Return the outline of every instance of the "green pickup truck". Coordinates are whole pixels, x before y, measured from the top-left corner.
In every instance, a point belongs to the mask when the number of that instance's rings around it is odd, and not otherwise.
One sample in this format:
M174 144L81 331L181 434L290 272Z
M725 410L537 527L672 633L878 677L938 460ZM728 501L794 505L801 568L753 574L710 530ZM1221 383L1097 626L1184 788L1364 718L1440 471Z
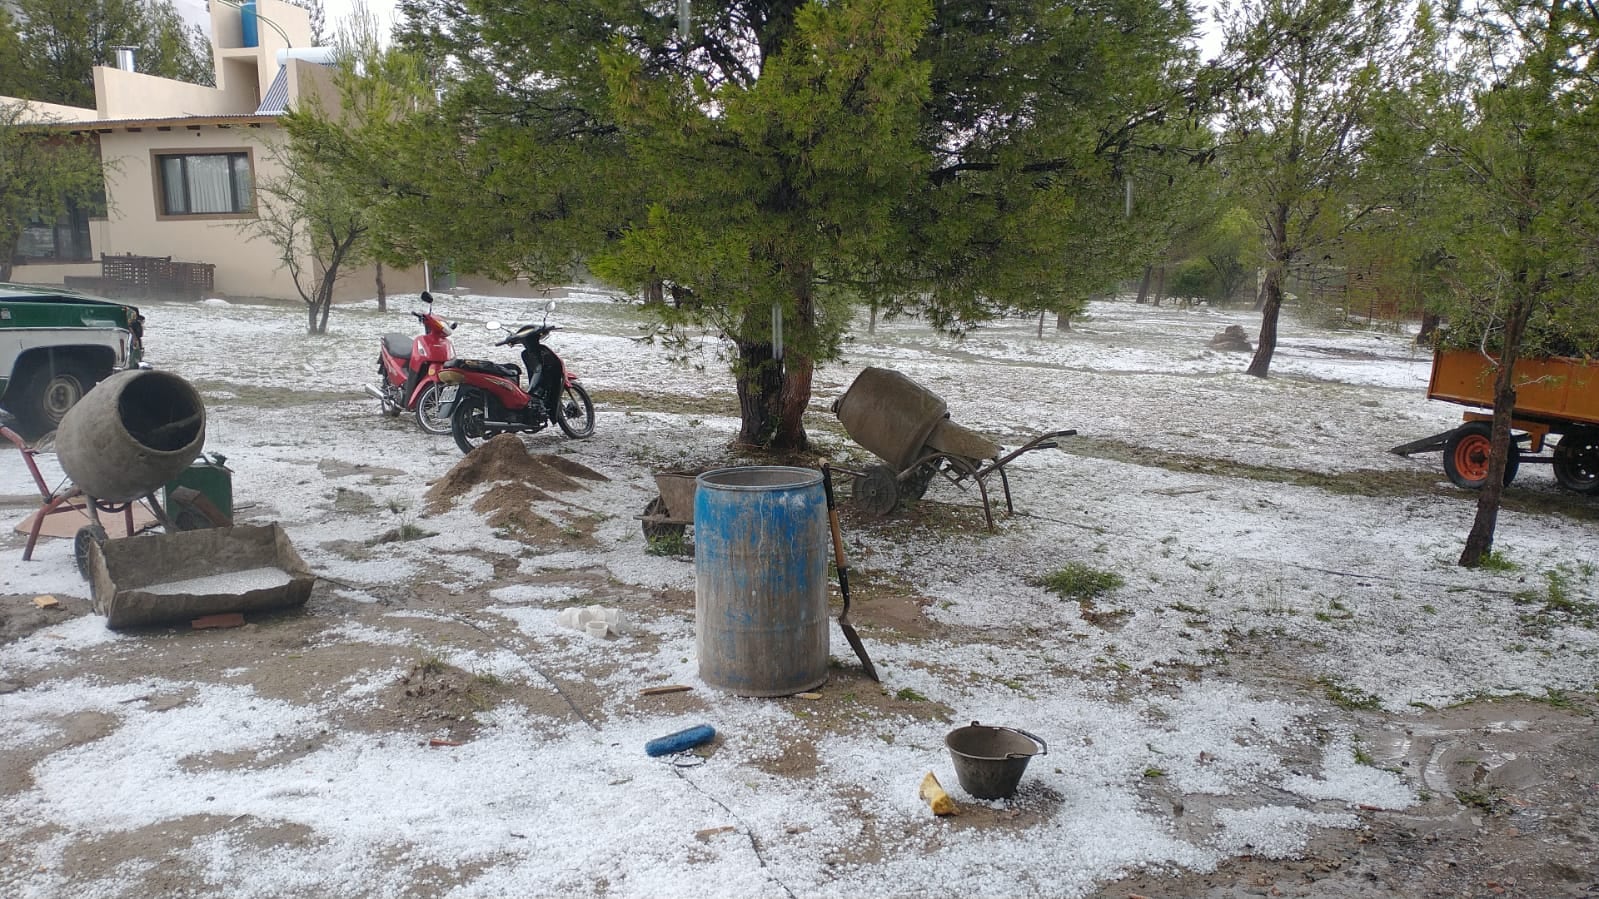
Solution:
M143 317L137 308L61 289L0 283L0 405L15 418L12 428L32 440L54 429L68 409L98 382L119 370L137 366L142 358Z

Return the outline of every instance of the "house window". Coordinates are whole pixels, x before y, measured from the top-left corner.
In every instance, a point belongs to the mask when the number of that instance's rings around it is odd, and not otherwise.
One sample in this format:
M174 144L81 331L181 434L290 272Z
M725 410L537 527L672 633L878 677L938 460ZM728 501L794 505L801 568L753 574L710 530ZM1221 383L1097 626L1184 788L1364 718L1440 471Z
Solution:
M167 155L157 156L162 215L234 215L250 213L253 209L252 178L249 154L244 152L207 154Z
M85 261L92 258L90 238L90 205L66 198L63 202L64 212L57 216L53 225L36 216L27 221L20 234L13 261L17 264ZM99 210L98 214L103 214L104 202L100 200L93 203Z

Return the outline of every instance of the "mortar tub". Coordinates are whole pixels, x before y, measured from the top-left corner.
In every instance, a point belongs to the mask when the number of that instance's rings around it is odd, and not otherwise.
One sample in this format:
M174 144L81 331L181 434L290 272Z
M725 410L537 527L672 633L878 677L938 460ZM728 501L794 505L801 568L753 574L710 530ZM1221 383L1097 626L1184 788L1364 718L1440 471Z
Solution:
M1019 728L986 726L974 721L970 725L953 730L945 738L961 787L975 798L988 800L1009 798L1014 794L1032 756L1036 754L1047 754L1047 746L1043 740Z
M696 642L700 677L709 685L743 696L786 696L812 689L827 681L828 669L827 559L830 546L826 501L820 472L807 468L753 466L709 471L698 476L693 519L696 531Z
M248 613L297 607L305 604L316 581L280 526L275 523L186 531L109 540L90 549L89 569L94 609L107 617L107 627L116 629L148 626L231 612Z
M922 454L924 446L938 423L947 417L947 405L944 400L898 371L869 366L859 374L845 393L834 405L834 411L850 437L861 446L884 460L898 473L909 469Z
M198 392L182 377L160 370L134 369L114 374L86 393L64 416L56 432L56 450L62 470L85 495L110 502L124 502L148 496L184 472L203 450L206 422L204 404Z

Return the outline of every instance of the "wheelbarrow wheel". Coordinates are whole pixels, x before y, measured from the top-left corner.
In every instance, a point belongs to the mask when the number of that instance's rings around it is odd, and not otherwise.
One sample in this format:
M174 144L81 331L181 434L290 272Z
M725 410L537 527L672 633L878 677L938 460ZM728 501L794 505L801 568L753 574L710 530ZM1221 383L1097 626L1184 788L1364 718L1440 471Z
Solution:
M97 524L93 524L80 528L77 532L74 539L74 556L77 568L81 577L88 581L90 575L90 545L103 546L107 538L107 534L103 527Z
M853 479L851 499L853 505L867 518L879 518L887 515L895 509L899 499L899 488L897 476L892 468L882 463L868 468Z
M649 519L669 517L669 509L663 497L655 497L645 506L643 514L645 518L641 522L643 533L647 543L661 542L674 543L681 543L688 528L686 524Z

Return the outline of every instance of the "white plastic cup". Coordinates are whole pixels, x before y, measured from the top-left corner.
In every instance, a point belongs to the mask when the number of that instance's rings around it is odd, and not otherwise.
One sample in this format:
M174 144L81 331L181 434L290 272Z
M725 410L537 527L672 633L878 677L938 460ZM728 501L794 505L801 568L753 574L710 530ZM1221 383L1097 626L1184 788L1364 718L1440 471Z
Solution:
M578 628L581 626L579 620L580 610L576 607L568 607L561 610L558 616L558 622L561 627Z
M584 626L585 631L590 637L603 638L607 635L610 626L602 620L586 622Z
M620 621L621 617L621 610L614 608L601 608L603 620L608 624L614 625Z

